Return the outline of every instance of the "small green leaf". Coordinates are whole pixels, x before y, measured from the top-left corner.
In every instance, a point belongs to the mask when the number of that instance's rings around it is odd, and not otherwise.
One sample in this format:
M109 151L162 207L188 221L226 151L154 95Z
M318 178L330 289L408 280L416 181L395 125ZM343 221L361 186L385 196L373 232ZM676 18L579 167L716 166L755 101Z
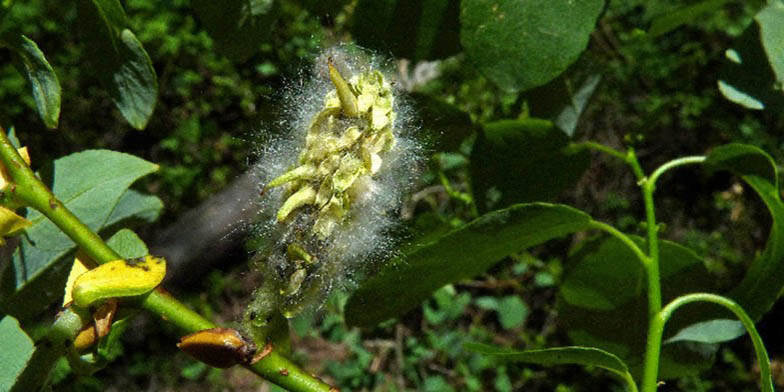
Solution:
M246 60L260 49L262 44L268 39L277 18L277 9L274 0L230 0L218 2L211 0L194 0L193 5L195 13L204 25L207 31L215 42L216 49L233 61L241 62Z
M550 201L566 188L576 183L588 167L590 155L586 149L573 149L566 134L556 129L550 121L535 119L505 120L484 125L474 145L471 155L471 166L472 186L476 203L480 211L504 207L516 203L539 201Z
M529 108L530 116L547 119L551 121L569 137L573 137L580 117L587 105L601 79L600 75L594 74L582 79L576 79L562 75L547 84L528 91L525 95Z
M0 364L0 390L5 391L10 391L24 370L34 351L34 346L33 342L27 334L21 329L17 320L10 316L6 315L0 321Z
M501 88L508 91L527 90L547 83L566 70L586 48L590 34L604 5L604 0L531 0L522 2L518 0L464 0L460 2L461 12L461 42L468 58L489 79Z
M2 38L3 45L11 48L17 56L16 61L20 69L32 87L32 92L40 117L48 128L56 128L59 121L61 102L61 88L56 74L35 42L23 35L6 34Z
M549 366L555 365L572 364L587 366L596 366L608 370L623 379L631 391L636 391L636 387L626 364L619 358L611 353L592 347L571 346L537 350L516 351L503 349L488 345L468 342L462 346L471 351L491 357L499 363L518 362Z
M375 276L365 281L349 299L345 311L347 324L368 326L402 314L414 307L430 296L432 292L446 284L475 276L483 272L509 254L590 227L592 220L585 213L567 206L539 203L517 205L489 213L426 244L422 244L403 256L391 261Z
M44 171L42 177L65 206L92 230L97 232L104 228L129 186L139 178L157 170L157 165L131 155L107 150L88 150L56 160L51 171ZM55 262L75 248L75 244L51 222L35 210L29 210L27 217L33 224L27 230L0 285L0 303L3 311L18 317L31 316L62 295L68 269L65 264Z
M458 149L463 141L475 131L476 127L471 120L469 115L465 112L450 104L434 98L428 95L419 93L412 93L410 96L414 102L419 117L422 121L422 127L426 134L425 138L429 146L439 151L454 151Z
M526 304L517 296L507 296L499 301L497 310L500 324L505 329L513 329L522 326L528 315L529 310Z
M414 61L441 59L458 53L460 49L458 32L459 0L359 0L354 13L352 33L359 45L377 50L391 52L397 57L410 59Z
M124 12L118 0L96 0L91 2L83 1L78 2L79 25L87 45L88 59L95 68L95 74L108 92L116 106L130 125L137 129L143 129L147 124L153 112L157 98L157 78L148 55L134 34L127 27Z
M149 254L149 251L145 243L132 230L126 229L121 229L106 241L107 245L110 247L122 257L126 259L130 259L143 257Z
M731 340L744 335L746 331L743 325L740 321L729 319L716 319L694 324L681 330L675 335L664 341L664 344L672 343L680 341L689 341L705 343L718 343Z
M681 8L673 11L667 12L653 19L651 26L648 31L648 37L654 38L673 30L685 24L694 23L703 20L702 15L716 10L731 0L705 0L698 3Z

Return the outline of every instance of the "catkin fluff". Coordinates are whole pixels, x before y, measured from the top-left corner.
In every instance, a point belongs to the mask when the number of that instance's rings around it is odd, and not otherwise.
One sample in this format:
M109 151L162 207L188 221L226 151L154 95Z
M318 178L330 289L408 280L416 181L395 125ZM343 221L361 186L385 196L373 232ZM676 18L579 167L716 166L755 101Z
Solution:
M396 225L399 208L415 182L423 151L416 139L413 112L396 87L387 62L356 47L344 45L325 50L316 58L312 69L290 85L285 95L286 119L279 124L286 131L273 138L259 150L260 158L254 168L260 183L260 221L256 228L258 250L252 262L264 278L245 314L245 320L251 329L264 328L278 312L289 318L308 308L317 309L333 288L350 286L353 282L350 277L363 267L389 258L394 252L394 241L389 231Z

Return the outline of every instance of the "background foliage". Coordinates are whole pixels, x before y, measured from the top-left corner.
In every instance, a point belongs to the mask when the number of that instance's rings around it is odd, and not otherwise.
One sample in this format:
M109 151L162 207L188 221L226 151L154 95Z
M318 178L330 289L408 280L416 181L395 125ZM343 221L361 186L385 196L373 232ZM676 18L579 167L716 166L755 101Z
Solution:
M94 216L94 229L111 236L122 217L156 224L139 226L137 232L148 242L177 217L226 186L245 169L280 114L280 92L321 47L348 40L408 61L397 62L403 84L422 115L422 133L432 153L417 193L405 212L405 248L423 260L444 255L466 242L465 231L494 230L494 221L534 212L514 208L462 227L481 214L522 202L555 200L590 214L539 216L543 226L558 218L578 226L583 218L600 220L641 236L643 204L631 173L616 161L574 146L587 139L615 147L633 146L646 170L681 155L704 154L720 144L739 142L761 147L777 162L784 161L781 109L783 6L780 1L613 0L580 2L581 9L549 7L547 1L480 0L228 1L216 8L214 2L178 0L159 2L144 0L60 2L10 1L3 5L0 83L0 123L15 126L20 143L30 147L35 168L51 173L69 169L66 154L87 149L109 149L143 157L124 183L111 188L114 204ZM574 325L603 299L626 299L613 292L586 293L580 283L598 276L596 260L618 244L590 233L560 238L569 228L549 242L534 237L528 250L499 249L454 262L467 268L441 281L402 282L424 296L393 304L409 311L379 324L361 321L345 293L335 293L323 311L292 320L294 355L310 369L348 390L622 390L604 369L497 362L461 345L470 341L521 349L538 349L597 339ZM780 212L756 196L759 186L778 187L775 166L765 185L723 172L714 175L695 169L684 169L661 180L657 194L658 218L664 223L664 252L694 270L689 289L726 291L742 280L755 252L766 247L771 226L781 222ZM63 361L56 375L58 390L142 389L255 390L260 381L242 369L218 371L176 352L166 325L142 317L124 334L115 362L95 376L75 377ZM746 338L720 346L703 344L699 378L689 367L669 369L684 376L666 383L662 390L757 390L752 348ZM225 324L236 321L254 284L241 251L187 287L177 288L193 308ZM781 306L775 307L758 324L775 365L781 370ZM44 54L61 87L62 98L31 93L31 85L52 83L51 72L25 77L24 65L38 58ZM43 308L30 307L31 314L14 313L34 340ZM459 226L452 242L429 247L427 242ZM65 243L41 259L51 264L74 247ZM495 235L522 236L538 227L522 227ZM536 34L564 36L554 48ZM27 238L35 245L36 235L49 236L42 224ZM0 330L19 331L9 318L2 319ZM153 170L149 162L159 165L157 173L135 180ZM779 292L767 293L769 306Z

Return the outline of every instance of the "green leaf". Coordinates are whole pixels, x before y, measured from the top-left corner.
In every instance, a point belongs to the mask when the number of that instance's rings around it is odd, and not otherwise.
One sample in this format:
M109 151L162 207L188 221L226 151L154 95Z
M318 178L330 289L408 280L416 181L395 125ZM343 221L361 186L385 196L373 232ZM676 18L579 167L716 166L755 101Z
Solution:
M703 165L711 172L727 170L743 179L760 197L772 216L772 224L767 242L764 250L750 265L744 278L727 296L739 303L753 320L758 320L773 306L784 286L784 204L781 200L777 166L771 157L762 150L754 146L739 144L730 144L713 149Z
M359 0L354 12L352 33L359 45L385 52L391 52L397 57L410 59L414 61L440 59L459 53L459 0Z
M368 326L402 314L411 309L430 296L433 291L449 283L473 277L485 271L506 256L524 249L589 227L593 221L585 213L567 206L539 203L517 205L489 213L427 244L423 244L390 262L375 276L365 281L349 299L345 311L347 324Z
M498 315L501 326L505 329L513 329L522 326L529 313L529 310L526 304L517 296L506 296L498 302Z
M273 0L230 0L217 2L212 0L194 0L193 5L195 13L204 25L207 31L215 42L216 49L233 61L241 62L246 60L260 49L263 42L267 41L277 18L277 9Z
M23 372L34 351L34 346L33 342L27 334L21 329L17 320L10 316L6 315L0 321L0 364L0 390L5 391L10 391L17 379Z
M23 35L5 34L2 38L2 46L7 46L13 50L18 67L32 87L32 93L40 116L47 127L54 128L58 126L61 104L61 88L56 74L35 42Z
M610 371L626 381L631 391L637 391L627 366L621 359L611 353L592 347L571 346L536 350L514 351L483 344L467 342L462 346L471 351L491 357L499 363L518 362L549 366L555 365L572 364L587 366L596 366Z
M458 149L463 141L477 129L467 113L450 104L434 98L428 95L419 93L412 93L410 96L414 103L422 122L422 128L426 133L427 142L433 148L439 151L454 151Z
M547 84L528 91L525 95L529 108L531 116L550 120L569 137L573 136L580 117L599 83L601 76L596 74L580 79L575 79L562 75Z
M780 1L772 1L755 16L755 23L749 26L736 41L732 48L727 50L725 54L726 60L719 76L718 85L720 92L729 100L750 109L761 110L768 108L774 111L779 111L784 105L784 53L781 49L781 42L784 42L784 4Z
M586 149L573 149L566 134L556 129L550 121L535 119L507 120L483 125L483 132L479 134L471 154L471 173L474 198L480 211L503 207L516 203L539 201L550 201L566 188L576 183L588 167L590 155Z
M461 42L468 57L486 77L503 89L510 91L527 90L547 83L566 70L586 48L590 34L604 5L604 0L571 1L567 0L461 0Z
M734 339L746 333L744 326L740 321L729 319L716 319L694 324L681 330L675 335L665 341L664 344L672 343L680 341L689 341L705 343L718 343Z
M651 26L648 31L648 37L654 38L671 31L683 25L703 20L702 15L716 10L731 0L704 0L704 1L678 9L673 11L667 12L653 19Z
M784 90L784 51L781 44L784 43L784 1L769 1L767 6L755 15L755 22L759 25L760 33L760 39L769 63L778 83L778 91Z
M106 241L107 245L120 255L123 259L133 259L143 257L149 254L149 251L146 245L136 233L129 229L121 229Z
M159 216L163 208L163 203L157 196L144 194L129 188L122 196L115 207L112 211L104 226L108 227L131 218L138 219L144 222L150 223L155 221Z
M157 98L157 78L149 56L136 37L126 26L126 17L118 0L95 0L91 2L83 1L78 2L79 19L83 37L87 44L88 61L92 64L96 75L125 119L136 129L143 129L147 124L153 112Z
M566 329L569 337L577 345L596 347L612 353L623 359L629 366L633 374L639 374L642 367L648 322L647 305L647 283L645 270L633 252L623 243L614 237L603 237L584 242L569 258L559 290L558 307L559 320ZM692 250L666 240L660 242L660 271L663 303L688 292L708 292L713 289L712 282L700 258ZM662 356L661 377L666 378L693 372L701 367L709 365L703 351L696 351L674 344L664 349ZM675 317L668 324L667 331L675 331L680 326L687 325L688 321ZM638 237L631 237L641 248L645 249L645 241ZM698 346L702 350L710 349L704 346Z
M43 173L42 179L51 182L50 186L54 193L65 205L74 214L93 231L98 232L106 225L129 186L139 178L157 170L157 165L131 155L107 150L88 150L55 160L51 173ZM37 211L31 209L26 216L33 224L22 238L0 287L2 310L20 318L33 315L62 294L67 272L57 261L75 248L75 244L52 223Z

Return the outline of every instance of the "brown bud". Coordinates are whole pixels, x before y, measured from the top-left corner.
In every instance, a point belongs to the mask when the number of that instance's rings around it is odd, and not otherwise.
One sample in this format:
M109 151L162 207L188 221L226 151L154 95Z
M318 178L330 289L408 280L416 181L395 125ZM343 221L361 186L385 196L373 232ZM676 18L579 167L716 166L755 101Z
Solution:
M237 330L229 328L213 328L204 330L182 337L178 343L178 347L187 354L194 358L211 366L219 368L227 368L237 364L246 363L250 362L256 349L255 345L243 337Z

